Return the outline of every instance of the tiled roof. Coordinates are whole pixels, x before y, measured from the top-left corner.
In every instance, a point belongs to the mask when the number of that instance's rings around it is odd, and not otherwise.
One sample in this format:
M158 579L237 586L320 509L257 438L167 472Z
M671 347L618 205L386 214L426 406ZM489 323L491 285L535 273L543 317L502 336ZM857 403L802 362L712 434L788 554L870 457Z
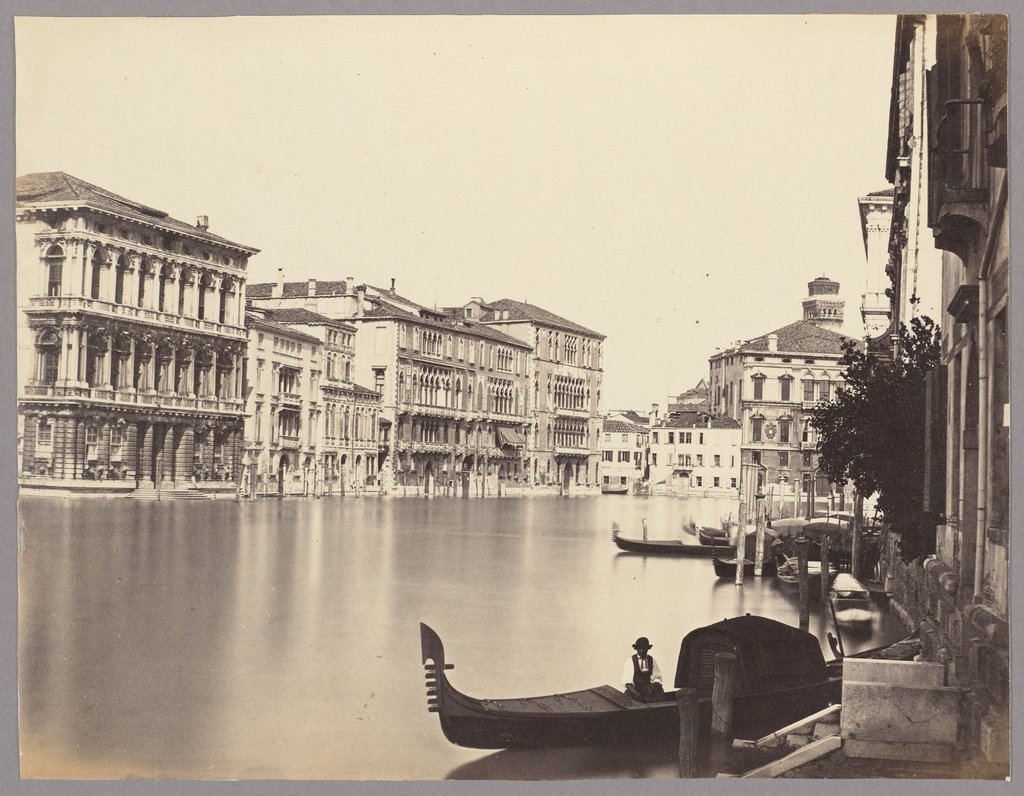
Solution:
M346 294L346 281L316 280L316 296L333 296ZM267 282L265 283L251 283L246 286L246 296L250 298L272 298L275 283ZM308 295L308 280L300 282L284 282L282 288L282 298L289 298L304 297Z
M436 328L444 329L448 331L481 336L499 342L524 348L533 348L528 343L481 324L465 325L449 315L445 321L429 318L425 318L383 301L378 298L373 298L379 305L364 312L362 318L402 318Z
M364 394L379 395L376 390L371 389L363 386L353 382L353 391L359 393Z
M666 418L657 420L654 428L676 428L699 429L708 427L708 415L702 412L694 411L686 411L673 414ZM710 417L710 429L737 429L741 427L737 420L724 415Z
M866 196L893 196L895 190L891 187L886 189L869 192Z
M854 339L809 322L801 320L790 324L736 346L716 353L709 358L713 360L724 355L741 351L748 352L768 352L768 334L777 335L777 353L787 354L838 356L843 353L842 345L845 341Z
M647 433L649 429L634 424L616 420L606 420L603 424L603 431L609 433Z
M74 205L84 204L112 212L124 217L150 224L175 232L182 233L217 244L255 254L259 249L233 242L195 226L171 217L165 212L126 198L63 172L42 172L18 176L16 182L16 197L18 205L24 206L41 204Z
M532 321L548 326L593 336L603 340L605 336L535 305L510 299L501 299L486 303L487 312L482 315L481 321L485 323L494 322L499 322L496 312L508 312L508 318L500 318L500 321Z
M277 323L290 324L298 324L344 326L349 329L355 329L351 325L342 320L332 319L322 315L303 308L278 308L271 310L266 310L267 316Z
M445 310L431 308L406 298L398 294L394 291L390 289L381 288L367 283L366 287L370 288L385 298L389 298L395 301L422 309L443 314L448 314Z
M633 410L619 410L608 413L611 414L617 414L627 418L632 423L646 426L649 422L650 418Z
M303 340L317 344L322 344L322 341L315 337L295 329L291 327L254 313L246 313L246 326L249 328L255 328L273 331L293 339Z

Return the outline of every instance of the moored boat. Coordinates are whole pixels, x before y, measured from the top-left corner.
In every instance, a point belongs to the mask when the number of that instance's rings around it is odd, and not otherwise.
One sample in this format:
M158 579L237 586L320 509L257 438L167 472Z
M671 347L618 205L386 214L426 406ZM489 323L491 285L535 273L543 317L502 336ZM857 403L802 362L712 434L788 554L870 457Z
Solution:
M832 582L829 594L829 599L832 605L834 618L837 624L849 626L861 626L872 623L875 615L874 606L869 590L850 575L845 573L837 574Z
M678 734L679 717L674 691L667 694L664 701L642 703L610 685L544 696L507 699L478 699L461 693L450 684L447 673L454 666L446 662L442 640L430 627L421 623L421 653L426 672L428 710L438 713L444 736L454 744L474 748L531 748L602 744L647 737L672 737ZM698 693L698 730L705 734L710 726L710 704L714 681L714 658L719 651L736 654L739 680L735 697L734 728L738 737L757 737L839 700L841 679L825 662L817 638L803 631L768 618L746 615L693 630L681 642L674 684L675 688L694 687Z
M713 563L716 576L720 578L735 578L736 574L737 559L734 554L729 558L721 558L716 555L713 559ZM776 575L777 571L776 559L766 552L762 567L762 575L770 577ZM753 576L755 569L753 559L744 559L744 576ZM729 547L724 549L731 550Z
M618 524L613 524L613 540L620 550L627 552L664 555L707 557L717 554L727 555L731 548L726 547L714 547L697 544L687 543L681 540L665 539L652 540L648 539L634 539L620 536Z
M601 488L601 494L628 494L629 490L629 486L623 478L623 482L609 483L602 483Z

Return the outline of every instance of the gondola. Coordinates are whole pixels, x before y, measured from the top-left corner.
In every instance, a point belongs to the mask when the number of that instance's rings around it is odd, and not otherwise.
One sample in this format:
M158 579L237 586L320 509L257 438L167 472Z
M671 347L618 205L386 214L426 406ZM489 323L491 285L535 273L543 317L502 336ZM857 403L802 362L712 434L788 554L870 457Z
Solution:
M477 699L461 693L450 684L447 673L454 665L447 663L441 638L427 624L420 624L421 650L426 676L428 710L438 714L444 736L455 745L483 749L579 746L678 736L679 721L675 693L670 691L662 702L639 702L610 684L578 691L515 699ZM736 654L740 680L734 700L734 727L737 737L756 738L840 700L841 670L825 662L817 639L808 633L768 618L747 615L727 620L692 631L681 642L674 687L695 687L698 692L698 731L703 735L709 731L715 654L726 651Z
M716 576L720 578L736 578L736 547L713 548L717 551L712 559ZM764 529L762 575L770 577L776 574L777 564L773 551L776 541L776 537L772 530ZM744 575L754 575L754 561L756 553L756 531L752 530L747 532L744 541Z
M656 540L626 538L619 535L619 529L617 524L613 524L613 540L620 550L627 552L650 554L682 556L709 557L716 554L727 555L731 548L725 547L714 547L697 544L689 544L679 540L662 539Z
M727 545L730 538L733 532L731 529L719 528L713 528L706 526L695 526L695 532L701 545L710 546L718 546Z
M606 483L601 485L601 494L629 494L629 485L625 483Z
M728 558L721 558L716 555L713 559L714 572L718 578L736 578L736 559L735 554ZM766 549L762 567L762 575L768 577L775 576L777 572L777 562ZM744 559L744 576L754 576L754 561L750 559ZM732 550L730 547L725 550Z

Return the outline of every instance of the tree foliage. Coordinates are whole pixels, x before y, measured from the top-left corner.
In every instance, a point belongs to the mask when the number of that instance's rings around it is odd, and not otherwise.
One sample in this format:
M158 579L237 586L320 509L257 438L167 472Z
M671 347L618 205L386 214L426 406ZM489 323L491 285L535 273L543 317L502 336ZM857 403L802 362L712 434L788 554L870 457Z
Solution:
M934 551L934 524L922 515L925 469L925 395L927 374L939 364L941 350L938 326L928 317L913 318L909 329L903 324L900 328L900 355L895 361L884 361L851 341L846 342L841 362L845 384L839 388L833 401L820 404L814 410L811 422L819 434L819 466L833 483L852 482L861 495L878 494L878 506L902 537L901 555L906 561Z

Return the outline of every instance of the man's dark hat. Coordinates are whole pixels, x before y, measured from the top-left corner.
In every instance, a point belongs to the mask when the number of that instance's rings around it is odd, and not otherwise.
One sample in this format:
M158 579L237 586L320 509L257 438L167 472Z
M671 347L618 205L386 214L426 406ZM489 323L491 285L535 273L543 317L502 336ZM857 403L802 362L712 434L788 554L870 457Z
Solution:
M633 645L632 645L634 649L651 649L653 646L649 641L647 637L639 637Z

